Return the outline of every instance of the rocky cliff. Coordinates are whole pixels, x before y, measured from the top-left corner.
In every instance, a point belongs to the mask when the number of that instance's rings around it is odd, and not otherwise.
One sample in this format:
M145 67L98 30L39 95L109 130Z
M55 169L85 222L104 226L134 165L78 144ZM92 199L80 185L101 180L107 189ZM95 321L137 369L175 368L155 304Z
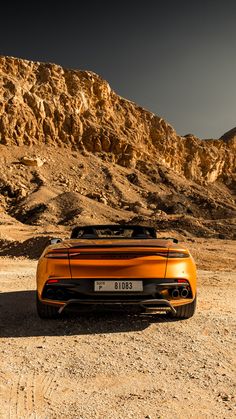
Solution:
M233 180L236 163L236 136L233 130L218 140L201 140L190 134L183 137L179 136L171 126L162 118L117 95L110 87L107 82L93 72L69 70L54 64L42 63L1 56L0 63L0 144L7 145L23 145L32 146L45 144L60 147L67 147L77 150L103 154L107 159L125 167L136 168L145 168L145 163L151 162L155 165L161 164L190 180L202 183L211 183L221 179L229 183Z
M117 95L104 80L92 72L68 70L57 65L27 61L9 57L0 57L0 225L27 225L40 226L45 232L50 230L50 225L59 228L68 228L75 224L116 222L120 221L151 224L164 231L176 230L181 234L232 238L236 238L236 207L234 198L236 146L235 128L216 140L201 140L190 134L182 137L162 118Z

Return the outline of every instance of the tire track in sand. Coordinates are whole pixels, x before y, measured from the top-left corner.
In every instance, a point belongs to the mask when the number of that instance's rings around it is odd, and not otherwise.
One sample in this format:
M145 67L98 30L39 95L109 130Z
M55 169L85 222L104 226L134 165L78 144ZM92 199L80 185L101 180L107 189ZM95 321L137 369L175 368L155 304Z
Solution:
M38 419L45 418L48 404L54 392L58 386L56 376L53 374L39 374L35 371L28 373L23 371L18 375L11 375L10 379L7 381L1 373L0 378L2 384L0 388L1 390L0 395L2 400L4 400L4 411L0 411L0 415L1 419ZM5 382L1 379L4 378Z

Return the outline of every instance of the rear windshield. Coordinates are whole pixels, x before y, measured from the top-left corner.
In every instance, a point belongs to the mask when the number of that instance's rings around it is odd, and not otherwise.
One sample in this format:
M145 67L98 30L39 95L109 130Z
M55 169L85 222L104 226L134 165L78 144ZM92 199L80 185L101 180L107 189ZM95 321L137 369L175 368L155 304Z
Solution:
M156 238L156 231L152 228L138 226L132 227L109 226L107 227L87 226L85 227L77 227L73 229L72 233L71 238L88 239L92 238L101 239L113 239L111 238L117 239L121 238L122 239L149 239Z

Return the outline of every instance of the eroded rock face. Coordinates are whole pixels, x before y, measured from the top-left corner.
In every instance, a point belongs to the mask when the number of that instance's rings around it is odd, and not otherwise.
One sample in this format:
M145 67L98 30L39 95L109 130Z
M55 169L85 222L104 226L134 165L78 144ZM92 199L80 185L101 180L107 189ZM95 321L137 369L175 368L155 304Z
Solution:
M126 167L136 168L146 161L154 165L163 164L188 179L203 183L211 183L220 178L229 182L233 179L236 161L236 140L235 129L226 137L216 140L201 140L190 134L184 137L179 136L175 131L165 120L154 114L119 96L112 90L107 82L93 72L68 70L54 64L34 62L4 56L0 58L0 144L7 145L27 145L31 146L41 144L51 145L96 153L105 153L110 160Z

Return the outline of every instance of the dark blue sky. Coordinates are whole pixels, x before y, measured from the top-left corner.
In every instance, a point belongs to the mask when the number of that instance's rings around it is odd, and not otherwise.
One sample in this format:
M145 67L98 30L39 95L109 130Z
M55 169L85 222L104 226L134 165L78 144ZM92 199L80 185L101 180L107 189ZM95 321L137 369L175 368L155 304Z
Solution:
M163 117L182 135L191 132L202 138L218 137L236 125L236 2L232 0L165 1L145 0L89 1L85 2L68 0L62 4L53 0L37 2L23 0L16 3L6 3L1 6L0 45L0 54L14 56L39 61L50 61L70 68L91 70L99 74L108 81L113 89L119 94Z

